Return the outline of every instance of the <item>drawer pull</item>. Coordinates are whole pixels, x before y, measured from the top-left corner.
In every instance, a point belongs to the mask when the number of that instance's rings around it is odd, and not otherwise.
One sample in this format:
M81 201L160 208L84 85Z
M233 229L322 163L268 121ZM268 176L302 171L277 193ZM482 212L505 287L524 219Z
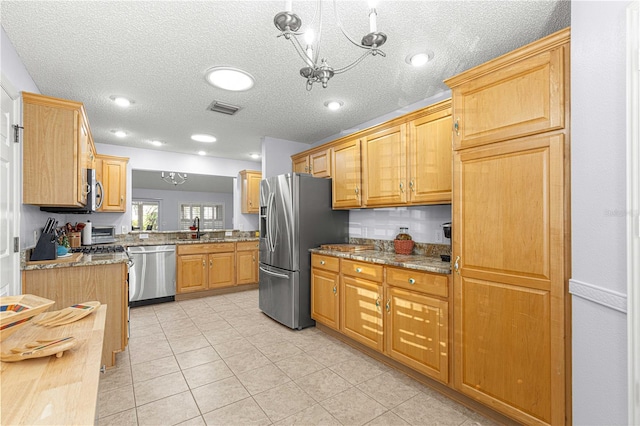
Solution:
M323 260L321 260L320 263L321 265L325 265L325 261Z
M415 285L415 279L411 278L408 279L409 284L413 285L414 283Z
M376 299L375 305L378 311L380 310L380 299L379 295Z
M210 263L210 267L214 266L213 265L213 261L211 258Z
M362 268L358 267L355 269L355 272L360 273L362 272Z
M332 289L334 295L337 295L337 288L335 284Z
M387 313L390 313L390 303L391 299L389 298L387 301L385 306L386 308Z

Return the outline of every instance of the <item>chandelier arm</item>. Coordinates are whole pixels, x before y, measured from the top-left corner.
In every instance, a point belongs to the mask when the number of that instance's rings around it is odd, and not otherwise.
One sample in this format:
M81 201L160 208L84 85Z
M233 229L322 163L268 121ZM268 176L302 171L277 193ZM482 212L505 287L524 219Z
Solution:
M334 74L338 74L343 73L352 69L360 63L368 56L374 52L370 50L363 54L357 59L350 64L342 68L336 69L334 69Z
M348 35L344 29L338 15L337 6L336 0L333 0L334 9L334 13L337 25L340 30L345 37L346 38L353 44L358 47L366 49L370 49L371 48L367 46L363 46L362 44L357 42Z
M315 67L315 63L310 59L308 57L305 50L302 46L300 42L297 37L292 37L288 40L290 40L294 47L296 51L301 58L307 65L311 67Z

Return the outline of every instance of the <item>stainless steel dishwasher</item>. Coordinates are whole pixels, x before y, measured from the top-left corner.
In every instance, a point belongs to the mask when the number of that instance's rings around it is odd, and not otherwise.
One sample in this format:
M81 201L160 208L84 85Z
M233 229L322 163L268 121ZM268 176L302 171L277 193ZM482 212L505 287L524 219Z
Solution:
M155 246L132 246L127 248L128 253L134 263L129 272L129 306L133 307L171 301L175 301L176 285L176 250L175 245L159 245Z

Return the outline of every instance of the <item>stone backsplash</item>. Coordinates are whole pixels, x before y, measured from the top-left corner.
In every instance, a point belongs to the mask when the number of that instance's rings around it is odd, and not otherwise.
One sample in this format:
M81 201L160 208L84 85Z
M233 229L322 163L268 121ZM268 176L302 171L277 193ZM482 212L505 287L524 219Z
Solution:
M441 255L451 255L451 245L443 244L422 243L416 242L413 250L413 254L422 255L429 257L438 257ZM349 238L349 244L373 244L376 250L387 252L395 253L394 240L367 239L365 238Z

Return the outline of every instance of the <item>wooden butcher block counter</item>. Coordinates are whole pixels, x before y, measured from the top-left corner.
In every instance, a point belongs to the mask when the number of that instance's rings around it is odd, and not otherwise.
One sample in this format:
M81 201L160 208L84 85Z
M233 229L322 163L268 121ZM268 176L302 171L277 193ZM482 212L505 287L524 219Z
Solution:
M20 347L29 342L73 336L79 342L60 358L52 356L9 363L0 361L0 378L1 424L6 425L93 425L95 421L102 348L107 307L103 304L96 312L76 322L58 327L46 327L28 324L2 342L2 352L9 352L11 348Z

